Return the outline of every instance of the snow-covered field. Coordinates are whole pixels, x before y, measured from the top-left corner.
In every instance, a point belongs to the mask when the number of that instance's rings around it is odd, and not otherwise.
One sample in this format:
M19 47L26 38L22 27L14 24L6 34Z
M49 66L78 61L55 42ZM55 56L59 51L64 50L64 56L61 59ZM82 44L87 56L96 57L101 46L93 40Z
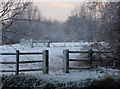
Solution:
M81 43L75 42L77 43L51 43L51 46L50 47L46 47L44 44L40 43L34 44L34 47L31 47L29 43L23 44L19 44L7 45L3 45L2 48L2 52L5 53L14 53L17 51L15 50L20 50L20 52L42 52L44 50L49 50L49 63L50 61L49 65L50 73L55 73L64 71L62 70L63 66L63 53L62 53L64 49L75 50L82 50L83 46L86 46L84 45L88 46L90 44L88 43ZM20 61L33 60L42 60L42 55L24 55L20 56ZM22 64L20 65L20 69L29 69L29 68L31 69L38 68L42 67L42 62L41 64L39 63L34 63L30 64ZM14 56L7 55L7 56L5 55L3 56L2 57L2 62L9 62L16 61L15 59L17 58ZM2 65L2 69L8 69L6 70L10 69L10 70L12 69L13 70L15 69L15 65L7 64L9 65ZM71 55L71 57L78 57L76 56L80 54L78 54L76 55Z
M17 51L15 50L20 50L20 52L40 52L47 49L48 51L49 49L49 75L45 75L41 73L41 72L28 72L29 73L33 74L31 75L36 75L37 77L41 77L45 79L49 79L52 80L50 78L56 79L60 81L65 80L72 81L76 81L82 79L97 78L97 79L100 78L107 76L106 75L107 72L110 76L118 76L119 74L118 70L108 69L102 68L102 71L104 71L104 72L100 72L101 68L100 70L89 70L83 71L75 70L71 70L69 74L64 74L63 71L63 53L62 53L64 49L75 50L75 51L84 50L89 50L89 45L93 43L84 42L86 43L81 42L71 43L66 43L62 42L64 43L52 43L50 47L46 47L44 44L40 43L34 44L34 47L32 47L28 44L30 43L15 44L11 45L3 45L1 50L2 50L3 53L14 53ZM20 69L27 69L42 68L42 63L34 63L30 64L31 63L27 64L20 64ZM32 60L42 60L42 56L40 55L24 55L20 56L20 58L21 61ZM4 55L0 61L4 62L15 61L16 57L14 56L6 56ZM0 69L14 70L15 69L15 65L5 64L6 65L2 65L2 67ZM73 54L69 56L73 58L77 58L81 55L77 54ZM78 64L76 62L72 62L70 65L75 66ZM102 43L100 44L104 45L106 44ZM40 73L42 74L40 76Z
M98 69L97 70L93 69L94 70L89 70L78 72L75 71L67 74L62 73L64 74L53 75L53 74L46 75L40 74L42 75L36 74L31 74L36 76L35 77L48 81L53 82L57 82L55 81L63 83L64 81L64 83L77 81L78 82L82 81L83 80L89 80L90 79L95 80L99 80L104 79L109 77L110 78L116 79L120 78L120 71L115 69L108 68L108 69L102 67L98 67Z

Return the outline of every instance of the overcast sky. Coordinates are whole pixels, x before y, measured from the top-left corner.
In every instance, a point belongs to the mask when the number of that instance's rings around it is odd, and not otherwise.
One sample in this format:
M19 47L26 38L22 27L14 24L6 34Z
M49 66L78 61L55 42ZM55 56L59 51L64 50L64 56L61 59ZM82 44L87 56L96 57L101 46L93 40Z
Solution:
M41 12L42 16L43 16L49 19L49 18L58 20L59 21L64 21L68 18L67 17L71 15L71 11L78 5L81 3L79 2L80 3L76 2L70 2L72 3L68 2L47 2L49 3L45 2L34 2L34 6L35 4L39 9Z

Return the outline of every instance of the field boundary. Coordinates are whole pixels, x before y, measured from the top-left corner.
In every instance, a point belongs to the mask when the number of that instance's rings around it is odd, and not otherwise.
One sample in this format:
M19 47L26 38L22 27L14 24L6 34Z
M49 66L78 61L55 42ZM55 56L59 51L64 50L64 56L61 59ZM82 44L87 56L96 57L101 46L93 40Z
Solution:
M96 53L101 53L99 54L106 53L111 53L113 52L103 51L94 51L91 49L90 49L87 51L70 51L66 49L66 50L63 51L63 62L64 60L63 65L64 66L63 69L64 73L69 73L69 69L91 69L92 67L92 62L95 61L100 61L98 60L94 60L93 58L93 54ZM88 61L89 65L90 66L84 67L70 67L69 65L69 61ZM72 53L76 54L77 53L83 53L81 54L87 53L88 54L88 58L86 59L71 59L69 58L69 54L70 54ZM114 69L115 65L115 59L114 58L110 58L111 59L109 61L113 61L113 66L112 66ZM102 60L104 61L108 61L109 60L107 59Z
M0 64L16 64L16 69L14 70L0 70L0 72L15 72L16 75L19 75L19 72L32 71L41 71L42 70L44 74L48 74L49 72L49 51L47 50L43 50L43 52L26 52L22 53L18 50L16 50L16 53L0 53L0 55L4 56L5 55L15 55L16 57L16 62L0 62ZM32 63L37 63L35 62L39 63L42 62L43 64L43 68L35 69L21 69L20 71L19 66L19 64ZM42 60L27 61L19 61L20 55L42 55Z

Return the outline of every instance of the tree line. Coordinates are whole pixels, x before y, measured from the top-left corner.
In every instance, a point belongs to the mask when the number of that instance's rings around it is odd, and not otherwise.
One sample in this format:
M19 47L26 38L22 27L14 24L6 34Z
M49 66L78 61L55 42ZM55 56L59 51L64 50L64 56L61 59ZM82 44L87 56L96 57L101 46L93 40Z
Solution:
M9 2L5 2L1 3L2 10L1 8L0 14L2 30L2 43L5 44L15 43L19 43L21 39L31 40L29 39L37 40L41 40L60 41L82 41L99 42L103 41L108 43L110 44L110 48L111 50L115 50L115 52L117 59L120 59L120 49L120 2L90 2L82 3L78 6L72 10L71 14L67 19L65 22L60 22L56 20L51 19L47 19L43 16L42 15L39 9L30 2L21 2L21 1L17 3L11 2L12 0L7 1Z

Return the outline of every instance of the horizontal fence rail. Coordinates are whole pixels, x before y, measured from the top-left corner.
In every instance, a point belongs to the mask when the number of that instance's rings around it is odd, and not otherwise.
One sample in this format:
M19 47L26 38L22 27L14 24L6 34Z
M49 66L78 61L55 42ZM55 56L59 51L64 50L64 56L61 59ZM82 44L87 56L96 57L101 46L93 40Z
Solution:
M96 53L102 53L100 54L105 53L111 53L113 52L103 51L94 51L91 49L87 50L89 51L75 51L63 50L63 62L64 60L63 65L63 69L64 73L69 73L69 69L88 69L92 68L92 62L95 61L99 61L101 60L97 60L93 59L93 54ZM88 67L69 67L69 61L88 61L89 65ZM82 59L84 58L80 59L73 59L69 58L69 54L71 53L87 53L88 54L88 58ZM102 61L114 61L113 62L113 67L115 67L115 60L110 58L107 58ZM109 59L110 60L108 60L108 59Z
M41 60L39 61L21 61L18 63L35 63L38 62L36 63L40 62L44 62Z
M0 53L0 55L16 55L16 53Z
M27 53L18 53L21 55L33 55L44 54L41 52L31 52Z
M0 72L16 72L16 70L0 70Z
M69 67L69 69L90 69L90 67Z
M42 70L44 74L48 74L49 72L49 66L48 62L49 64L49 59L48 61L49 57L48 54L49 56L49 51L47 50L43 50L43 52L27 52L29 53L26 52L22 53L18 51L20 50L16 50L16 53L0 53L0 55L15 55L16 57L16 62L0 62L0 64L16 64L16 69L14 70L0 70L0 72L15 72L17 76L19 73L20 72L34 71L41 71ZM32 63L39 63L42 62L43 64L43 68L39 69L19 69L19 64ZM43 59L41 60L25 61L19 61L20 55L42 55L43 57Z

